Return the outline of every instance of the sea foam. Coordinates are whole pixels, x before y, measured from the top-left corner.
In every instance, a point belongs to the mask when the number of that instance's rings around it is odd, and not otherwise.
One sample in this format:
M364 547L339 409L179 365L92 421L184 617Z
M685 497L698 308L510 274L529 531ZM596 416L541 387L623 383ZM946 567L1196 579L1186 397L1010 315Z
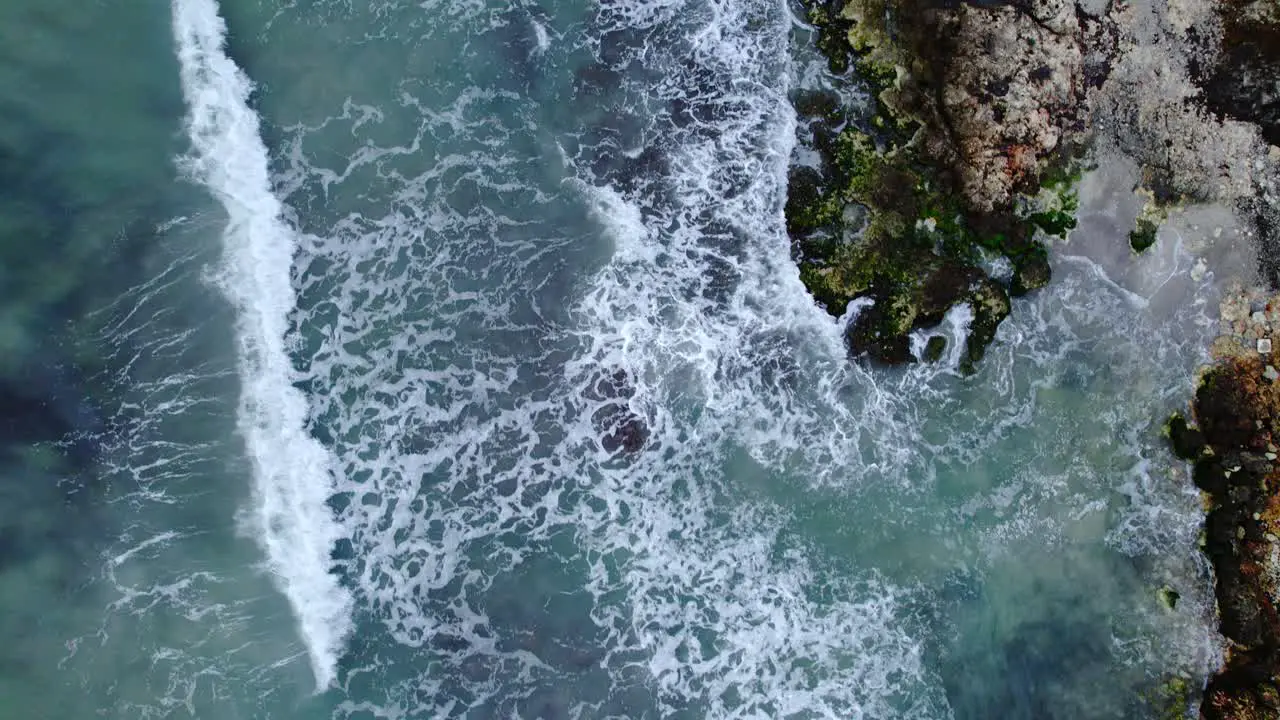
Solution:
M296 298L290 275L297 237L281 218L282 205L271 191L267 151L259 133L259 119L248 103L253 84L224 52L226 27L214 0L175 0L172 5L174 33L188 111L186 126L192 149L181 163L191 178L208 188L224 207L229 218L224 232L224 263L217 282L237 311L237 335L241 390L239 425L252 466L254 486L252 505L246 514L252 531L265 550L268 569L291 604L307 647L318 688L325 689L335 678L337 663L349 631L352 600L330 571L330 553L341 533L326 504L332 485L332 457L306 432L307 401L292 385L294 374L284 340Z
M1030 423L1045 372L1077 349L1075 314L1037 313L1048 304L1079 306L1066 281L1020 305L984 361L984 392L972 399L957 368L971 311L958 307L937 330L949 337L946 360L894 373L848 362L840 323L813 304L792 262L781 209L796 127L787 98L789 16L775 0L603 2L587 26L570 30L548 19L551 57L574 46L595 60L559 97L570 107L559 120L531 113L525 96L454 72L376 108L333 107L327 134L299 124L281 183L290 205L334 212L301 247L298 331L315 350L306 357L316 431L332 438L344 524L352 542L345 568L373 625L394 647L394 664L372 638L347 656L353 676L376 677L394 690L373 701L382 716L703 717L951 717L934 648L950 636L911 617L950 587L953 560L983 570L1004 551L1059 531L1062 507L1091 509L1097 482L1037 483L1039 470L965 492L964 508L937 501L937 476L1007 450L997 447ZM492 63L486 39L508 16L479 9L432 15L432 32L465 38L477 62ZM615 453L601 442L602 424L637 417L648 440L638 453ZM909 548L936 537L938 565L899 567L886 540L906 525ZM554 147L555 178L511 152L518 147ZM829 502L844 510L836 530L805 517ZM581 215L596 224L584 239L566 219ZM347 160L341 174L327 166L334 154ZM584 243L605 257L584 259Z

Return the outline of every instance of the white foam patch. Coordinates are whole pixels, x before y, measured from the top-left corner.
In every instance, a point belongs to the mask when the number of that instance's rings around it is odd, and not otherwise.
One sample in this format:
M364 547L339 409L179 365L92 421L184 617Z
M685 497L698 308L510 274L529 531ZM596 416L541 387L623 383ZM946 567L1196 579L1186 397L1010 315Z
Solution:
M226 209L228 220L224 235L226 263L217 281L236 309L241 388L239 425L253 469L254 503L246 512L253 533L265 550L267 566L291 604L308 651L318 687L324 689L335 679L339 657L351 628L351 598L330 572L330 554L341 533L325 502L332 490L332 458L306 431L307 400L291 383L296 379L285 344L289 315L296 302L290 278L296 243L294 233L282 219L282 206L271 191L267 151L260 137L258 116L248 107L251 83L224 51L226 28L214 0L173 0L173 27L188 110L187 128L193 148L182 164L191 177L208 188Z
M773 473L798 459L819 485L825 470L856 486L867 453L889 464L904 459L894 449L863 445L864 431L896 425L897 399L888 394L848 394L864 371L848 366L838 324L820 312L798 281L782 225L780 198L795 128L787 100L785 14L772 3L735 2L701 5L677 20L663 3L608 3L602 13L607 32L628 33L675 24L689 44L661 48L636 38L657 73L670 73L671 81L657 88L658 97L716 109L706 126L696 121L665 133L660 147L671 171L638 179L630 193L588 174L579 185L616 246L613 256L576 308L589 350L567 364L566 373L574 385L586 385L599 368L622 368L636 387L628 406L648 421L653 449L614 473L599 495L609 508L583 540L621 566L621 575L602 566L592 578L596 597L626 596L628 603L599 619L613 630L610 645L642 654L659 690L659 715L670 715L691 704L707 717L889 717L903 711L904 698L913 698L916 711L933 715L946 705L930 690L917 643L902 630L896 590L883 582L820 571L804 549L778 553L787 511L734 498L736 477L719 466L733 448L742 448Z
M536 131L510 111L522 98L458 86L454 100L426 108L406 93L400 103L420 109L421 127L397 147L371 147L358 136L380 113L345 108L331 121L352 127L355 148L340 174L312 164L303 126L288 147L289 171L280 184L305 198L367 192L343 183L356 169L395 188L386 204L371 204L304 242L299 342L307 348L315 417L341 464L339 492L350 500L339 515L354 548L346 569L360 600L414 659L415 676L404 682L421 704L384 706L383 712L456 715L458 687L472 706L515 715L519 701L546 686L578 681L579 705L562 709L565 717L628 712L613 696L634 687L642 707L704 709L707 716L763 717L802 711L833 717L883 716L921 677L919 646L897 623L897 591L871 574L861 580L820 568L802 550L771 558L788 515L772 504L735 500L716 464L734 444L775 460L793 453L850 456L863 446L855 411L835 403L849 374L838 327L812 306L787 255L779 192L794 129L785 92L785 12L763 4L710 16L698 62L714 60L717 72L765 69L719 101L733 108L720 140L672 146L673 180L687 193L685 209L653 219L654 203L582 173L569 184L598 216L615 250L608 267L575 290L572 316L561 325L536 300L546 269L581 243L551 224L540 237L540 206L555 199L528 186L527 171L503 152ZM592 638L576 651L602 653L592 676L563 670L563 648L511 630L515 609L489 598L489 589L552 555L583 574L571 589L588 593L592 613L576 631ZM645 421L651 445L633 461L617 457L601 448L599 418L619 405ZM689 221L717 202L749 247L707 249L691 223L671 234L655 229L666 220ZM641 25L661 22L674 10L636 6ZM795 334L812 342L814 357L791 361ZM622 370L626 391L592 395ZM461 190L479 198L469 208L451 205L449 195ZM724 56L744 35L752 39L746 55ZM850 421L847 433L831 429L829 410ZM743 183L736 198L725 203L726 182ZM707 262L733 273L713 282ZM868 402L894 407L891 395ZM749 15L768 21L753 30Z
M968 331L973 319L973 309L965 302L948 309L941 324L937 327L913 331L909 337L911 354L919 361L923 360L925 348L930 339L935 336L942 337L946 343L943 355L933 368L924 369L930 376L942 373L955 375L966 350Z
M535 34L537 48L538 52L545 52L551 47L551 40L544 24L535 20L530 20L533 29Z
M879 492L895 501L874 523L921 524L945 540L936 553L980 568L994 546L1059 532L1057 510L1092 514L1100 484L1083 473L1025 473L937 506L935 465L973 463L1032 422L1040 392L1121 313L1133 331L1154 335L1134 306L1076 278L1015 306L975 380L957 372L971 313L960 307L947 314L948 355L935 366L883 372L848 362L840 323L817 308L798 280L782 218L783 187L795 129L787 96L787 13L781 3L751 0L684 2L605 2L585 37L556 33L554 47L584 43L622 71L609 76L592 118L624 127L592 147L565 128L546 148L574 176L547 189L509 148L528 147L542 130L526 99L442 78L432 104L404 92L400 108L344 109L330 121L351 129L352 146L342 171L328 170L306 148L310 128L296 127L283 183L298 206L360 207L305 238L298 340L306 348L317 427L340 462L341 521L353 546L346 570L360 600L413 662L378 713L396 715L635 716L640 708L710 717L945 717L948 711L904 607L918 581L875 572L876 558L838 557L804 543L784 502L749 492L746 466L798 497ZM592 212L610 246L591 274L561 278L560 267L580 271L582 238L564 235L565 194L574 214ZM605 450L600 427L621 417L643 420L647 445L632 457ZM362 133L410 107L421 122L394 143L369 144ZM590 597L576 622L545 629L569 614L521 605L572 598L585 587ZM395 675L392 661L368 657L358 674ZM637 160L632 172L597 171L594 152L610 161ZM449 29L480 38L489 21L480 14L475 25ZM546 712L519 703L549 697Z

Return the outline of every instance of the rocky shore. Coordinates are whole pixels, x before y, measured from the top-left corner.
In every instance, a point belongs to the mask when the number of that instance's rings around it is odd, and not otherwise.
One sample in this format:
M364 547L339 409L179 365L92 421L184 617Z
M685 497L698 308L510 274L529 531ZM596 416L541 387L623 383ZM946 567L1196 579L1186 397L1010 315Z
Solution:
M1279 66L1264 3L1217 5L1197 0L1170 3L1044 0L938 3L921 0L803 0L803 11L829 64L832 90L801 89L795 97L802 146L819 159L792 167L786 212L794 253L805 284L832 316L843 316L852 301L863 299L847 328L851 355L891 364L915 360L907 334L939 324L947 309L965 302L973 312L965 364L972 369L1010 309L1009 299L1036 290L1050 281L1046 246L1075 227L1073 185L1092 148L1121 153L1140 163L1151 204L1128 237L1135 252L1149 246L1167 209L1190 201L1250 205L1259 225L1273 216L1264 197L1280 162L1280 150L1266 151L1280 113L1280 96L1263 80ZM1243 52L1255 73L1242 79L1230 71ZM1251 93L1263 98L1252 106L1241 98Z
M1228 644L1224 666L1207 684L1200 716L1213 720L1253 720L1280 717L1280 578L1280 407L1280 296L1234 287L1220 304L1221 334L1213 343L1213 364L1205 369L1192 405L1192 422L1178 414L1169 420L1167 430L1176 454L1193 464L1195 484L1205 493L1208 507L1203 546L1214 569L1221 632Z
M1125 242L1137 254L1153 245L1168 214L1188 205L1212 204L1231 213L1256 245L1258 267L1226 292L1220 308L1222 327L1201 377L1189 415L1172 417L1167 428L1176 452L1194 466L1194 480L1207 499L1204 551L1213 565L1222 634L1228 645L1223 667L1205 687L1199 715L1210 720L1280 719L1280 333L1280 98L1280 5L1274 0L1076 0L927 2L923 0L802 0L803 12L829 65L831 90L800 90L795 97L801 145L815 161L796 161L791 172L786 213L795 258L808 290L833 316L847 316L846 335L851 357L889 364L932 360L943 355L940 337L913 351L909 335L938 325L950 309L965 303L972 313L963 368L973 370L1018 297L1049 283L1048 246L1073 230L1077 173L1102 153L1126 157L1141 169L1136 192L1147 200Z
M837 84L834 92L803 91L795 100L805 142L821 158L817 166L796 165L790 178L786 220L804 282L832 315L842 316L852 301L866 299L847 329L851 354L890 364L913 361L908 334L938 325L950 308L964 302L972 310L965 365L977 363L1010 309L1010 298L1044 287L1050 275L1044 239L1071 229L1073 139L1082 128L1075 90L1084 67L1052 30L1009 6L992 12L964 5L949 9L911 1L813 0L806 9ZM844 100L860 90L871 100L869 110Z

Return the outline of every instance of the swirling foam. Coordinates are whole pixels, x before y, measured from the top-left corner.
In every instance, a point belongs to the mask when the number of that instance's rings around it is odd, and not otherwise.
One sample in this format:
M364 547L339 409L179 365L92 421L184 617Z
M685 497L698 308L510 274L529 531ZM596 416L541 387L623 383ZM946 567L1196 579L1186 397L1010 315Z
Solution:
M799 514L769 493L837 498L892 497L876 521L937 542L944 561L979 569L1026 538L1066 535L1060 511L1093 514L1099 482L1080 467L1054 476L1020 456L1020 474L938 509L938 469L973 463L1018 433L1037 411L1038 393L1058 382L1065 366L1120 312L1129 332L1159 337L1133 305L1114 300L1078 307L1098 286L1068 272L1054 289L1018 304L973 385L957 372L965 311L949 314L950 354L941 364L883 373L847 362L839 325L814 306L791 263L782 215L783 189L795 128L788 101L787 12L779 3L750 0L682 2L605 2L586 29L546 26L557 52L575 42L593 61L562 96L566 108L540 108L523 93L558 78L539 64L552 50L518 58L527 78L500 74L406 82L395 107L367 108L351 101L321 126L293 126L283 157L288 201L311 227L303 245L297 352L315 407L310 425L339 458L344 571L371 621L404 655L353 657L352 691L383 690L385 714L659 717L939 717L949 712L906 607L930 598L918 585L951 568L890 576L859 538L845 539L852 568L794 529ZM514 22L503 11L470 8L433 20L432 33L471 37L477 57L497 52L480 41ZM620 413L644 422L648 445L636 455L610 453L599 438ZM320 166L336 142L351 142L341 171ZM1186 348L1161 345L1174 374ZM343 710L368 710L370 691ZM384 123L383 118L408 113L416 123Z

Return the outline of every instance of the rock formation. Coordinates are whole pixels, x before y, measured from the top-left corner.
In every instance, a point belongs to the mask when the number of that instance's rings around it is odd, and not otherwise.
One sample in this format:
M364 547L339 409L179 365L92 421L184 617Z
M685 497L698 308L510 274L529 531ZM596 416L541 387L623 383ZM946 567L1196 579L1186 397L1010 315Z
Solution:
M1134 253L1149 248L1170 208L1207 201L1233 209L1250 226L1259 254L1258 281L1280 288L1280 6L1275 0L960 0L802 0L839 92L803 91L795 97L802 145L816 151L819 163L792 167L787 206L788 228L803 281L818 301L837 317L853 307L847 333L851 354L890 363L914 361L907 334L938 323L949 308L965 302L975 311L965 354L968 368L978 361L1016 297L1049 282L1046 244L1074 228L1073 175L1094 151L1118 152L1139 163L1147 203L1127 239ZM1195 465L1194 477L1209 501L1205 549L1214 567L1222 633L1231 644L1223 667L1205 689L1200 716L1210 720L1280 718L1280 338L1280 296L1240 287L1222 305L1223 328L1194 400L1191 420L1175 416L1168 428L1177 452ZM849 101L860 88L871 100L865 107ZM994 273L1001 257L1012 272ZM937 344L921 360L943 355Z
M1280 432L1280 373L1273 363L1280 362L1280 333L1280 297L1236 289L1221 304L1222 334L1214 343L1215 364L1203 375L1193 403L1193 425L1177 415L1166 426L1176 454L1194 464L1194 479L1209 501L1203 549L1213 565L1221 632L1229 643L1224 666L1208 683L1200 711L1205 720L1258 720L1280 716L1280 576Z
M1009 298L1041 287L1049 281L1047 253L1037 234L1063 234L1072 227L1068 150L1083 126L1079 111L1084 68L1079 45L1059 28L1077 23L1062 6L1041 16L1009 6L982 8L966 5L948 8L912 1L814 1L809 13L833 72L859 79L873 98L874 111L861 114L820 93L801 94L796 104L808 142L823 160L818 168L799 166L792 171L787 208L788 224L805 284L833 315L841 315L851 301L866 297L874 302L849 325L850 351L887 363L910 361L908 332L939 323L950 306L967 302L975 313L967 344L966 366L977 362L1009 309ZM1009 277L994 278L981 268L1001 256L1013 267Z
M808 16L835 78L850 96L858 86L871 97L871 108L860 110L836 95L807 91L797 96L803 143L818 152L818 167L793 167L787 207L788 227L806 286L833 315L841 316L852 299L873 299L879 333L850 332L851 352L887 362L910 361L904 333L940 319L914 306L923 277L942 268L968 276L1001 255L1014 266L1011 278L988 278L1014 296L1039 288L1050 280L1045 242L1072 230L1071 174L1089 146L1102 145L1130 156L1142 165L1153 204L1129 238L1136 252L1151 244L1164 209L1182 202L1253 203L1258 223L1274 220L1269 197L1280 162L1280 150L1268 150L1261 138L1280 133L1280 96L1268 74L1280 67L1280 41L1273 43L1274 2L1233 0L1219 7L1195 0L1179 0L1159 8L1149 2L1039 0L939 3L926 0L807 0ZM968 363L982 357L982 334L970 334ZM952 303L971 301L966 293L958 293ZM868 345L863 340L874 335L883 341ZM1280 265L1270 273L1280 282ZM903 312L919 321L902 322Z

